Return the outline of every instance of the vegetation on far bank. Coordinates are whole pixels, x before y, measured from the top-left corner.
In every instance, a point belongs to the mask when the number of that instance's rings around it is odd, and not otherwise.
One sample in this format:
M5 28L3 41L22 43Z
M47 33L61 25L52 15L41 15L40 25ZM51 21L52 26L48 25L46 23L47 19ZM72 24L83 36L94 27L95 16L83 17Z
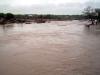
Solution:
M0 24L16 23L27 23L31 22L44 23L47 21L56 20L84 20L82 19L91 20L93 23L94 20L98 20L96 21L100 22L100 9L92 9L91 7L87 7L84 11L84 14L80 15L53 15L49 14L45 15L29 14L22 15L20 14L18 15L10 13L0 13Z
M10 13L5 13L7 14L3 13L0 13L0 24L13 23L18 23L31 22L31 21L34 22L32 21L37 22L44 22L48 20L48 21L55 20L69 20L78 19L76 20L80 19L83 19L85 17L82 15L49 15L51 14L46 15L42 15L30 14L21 15L21 14L18 15Z

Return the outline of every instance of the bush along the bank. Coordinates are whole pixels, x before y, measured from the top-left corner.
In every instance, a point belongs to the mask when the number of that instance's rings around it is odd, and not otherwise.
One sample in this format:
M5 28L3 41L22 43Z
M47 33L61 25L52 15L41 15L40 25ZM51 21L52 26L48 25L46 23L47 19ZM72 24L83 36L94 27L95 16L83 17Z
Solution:
M0 13L0 24L13 23L15 18L14 19L14 15L11 13L3 14L5 13Z

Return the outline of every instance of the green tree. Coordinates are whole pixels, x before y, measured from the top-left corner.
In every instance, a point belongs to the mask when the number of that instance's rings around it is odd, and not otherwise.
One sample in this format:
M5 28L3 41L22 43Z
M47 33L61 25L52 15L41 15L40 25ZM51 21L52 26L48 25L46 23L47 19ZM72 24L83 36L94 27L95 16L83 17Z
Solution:
M95 16L96 16L95 9L91 8L93 7L87 6L89 7L85 8L84 12L83 12L86 18L87 19L91 21L92 23L93 24L94 24Z
M4 18L5 16L5 14L4 13L0 13L0 18Z
M95 9L96 15L96 19L97 17L98 22L100 22L100 9Z
M11 13L7 13L5 16L5 19L8 20L15 18L13 17L15 16Z

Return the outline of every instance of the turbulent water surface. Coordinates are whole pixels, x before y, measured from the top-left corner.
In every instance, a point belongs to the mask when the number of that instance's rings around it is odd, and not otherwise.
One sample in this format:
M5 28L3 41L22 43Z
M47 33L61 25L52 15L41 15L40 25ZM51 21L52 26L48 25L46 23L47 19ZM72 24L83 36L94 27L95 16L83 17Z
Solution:
M27 24L9 24L5 26L0 25L0 75L100 75L100 29L93 26L89 28L84 27L84 24L87 22L77 21L53 21L49 23L35 24L37 23Z

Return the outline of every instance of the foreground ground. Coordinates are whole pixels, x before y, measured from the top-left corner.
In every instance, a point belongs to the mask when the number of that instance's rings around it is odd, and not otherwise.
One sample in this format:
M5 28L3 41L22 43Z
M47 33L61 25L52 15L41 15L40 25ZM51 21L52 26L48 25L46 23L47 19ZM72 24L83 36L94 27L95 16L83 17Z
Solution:
M100 59L100 29L93 26L90 28L83 27L85 22L75 21L57 21L59 22L54 22L42 24L35 24L37 23L29 24L17 24L5 26L0 26L0 75L100 75Z

